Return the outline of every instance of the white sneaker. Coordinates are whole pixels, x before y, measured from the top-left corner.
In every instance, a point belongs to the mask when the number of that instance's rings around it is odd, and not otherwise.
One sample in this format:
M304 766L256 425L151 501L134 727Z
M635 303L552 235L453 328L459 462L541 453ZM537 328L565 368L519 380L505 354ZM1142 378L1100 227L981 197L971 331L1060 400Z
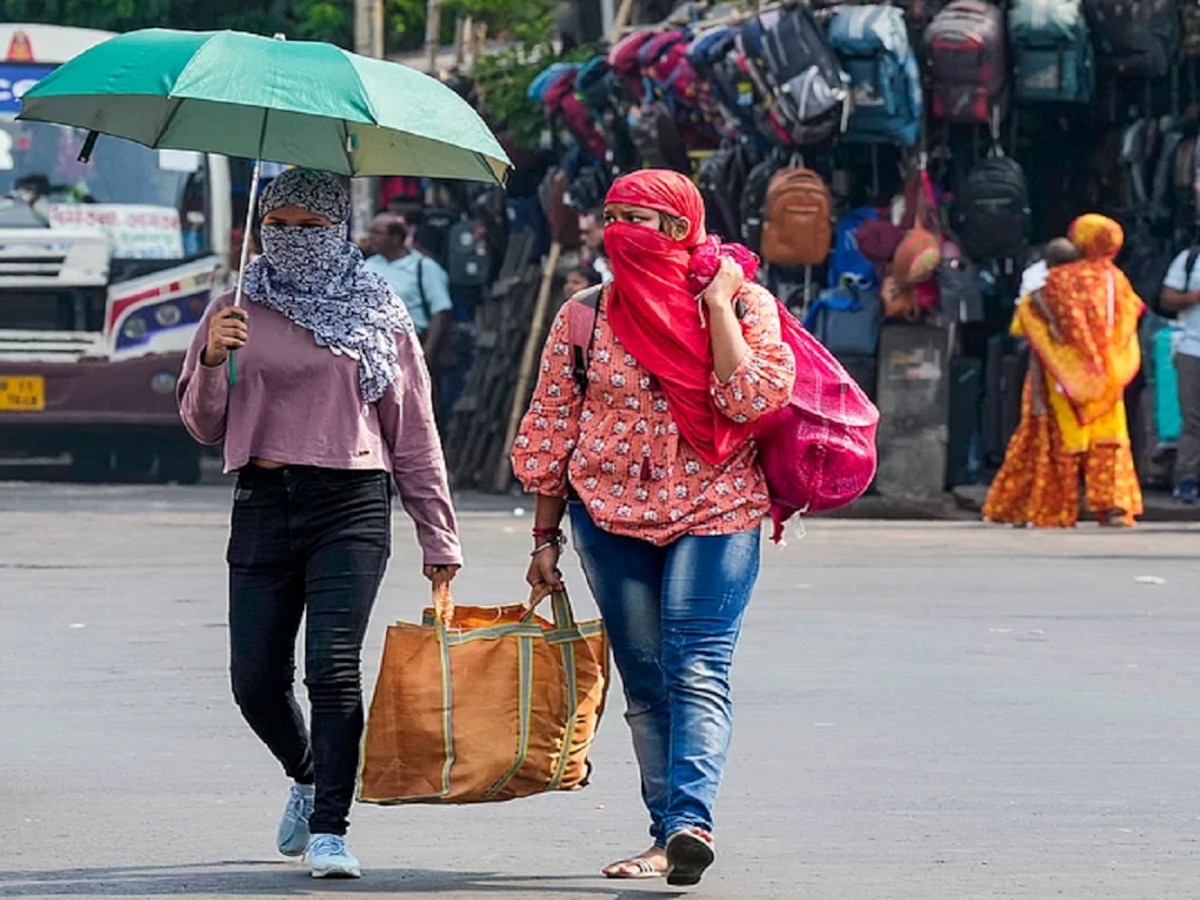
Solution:
M277 846L282 855L290 857L299 857L304 854L310 838L309 821L313 811L315 788L311 785L293 784L285 811L279 825L277 836Z
M362 874L360 863L347 849L344 837L330 834L317 834L312 836L307 846L306 855L312 877L317 878L331 877L338 878L360 878Z

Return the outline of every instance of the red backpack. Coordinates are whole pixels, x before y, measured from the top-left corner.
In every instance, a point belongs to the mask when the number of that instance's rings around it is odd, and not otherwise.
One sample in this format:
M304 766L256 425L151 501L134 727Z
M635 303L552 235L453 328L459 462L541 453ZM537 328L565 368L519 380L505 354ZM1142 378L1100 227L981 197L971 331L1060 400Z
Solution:
M563 72L554 80L546 91L543 100L543 106L550 117L561 121L589 155L601 161L605 156L606 144L604 134L575 89L577 74L575 68Z
M863 494L873 481L877 462L875 438L880 413L845 369L800 323L777 299L782 341L794 351L797 376L788 405L760 421L755 437L772 504L773 541L780 543L786 522L794 514L820 513L847 506ZM572 351L572 373L582 392L586 393L591 351L603 288L596 285L577 294L568 301L568 336Z
M610 49L607 59L610 68L620 81L630 101L637 103L642 101L646 92L641 67L640 52L643 46L657 36L652 32L641 31L631 33L616 44Z
M989 124L995 111L1003 111L1007 98L1007 76L1005 17L1002 9L984 0L954 0L934 17L924 36L925 53L930 74L933 117L952 122Z

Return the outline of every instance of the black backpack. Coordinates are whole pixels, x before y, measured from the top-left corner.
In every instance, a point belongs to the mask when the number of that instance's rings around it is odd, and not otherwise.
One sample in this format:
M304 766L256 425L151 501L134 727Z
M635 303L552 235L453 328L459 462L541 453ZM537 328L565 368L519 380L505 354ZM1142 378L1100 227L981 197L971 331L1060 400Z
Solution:
M1161 77L1168 74L1179 52L1182 41L1180 12L1178 0L1085 0L1084 8L1090 24L1099 66L1118 73L1143 77Z
M970 258L981 261L1000 259L1019 258L1028 245L1031 213L1027 183L1021 166L1011 158L999 156L984 158L972 168L956 193L953 214L953 229L961 239L963 249Z
M851 98L850 81L811 10L797 6L765 13L752 19L743 26L739 39L748 64L754 66L769 88L786 123L792 146L803 147L824 143L842 130Z
M447 234L446 267L451 285L467 287L481 287L490 283L492 272L492 254L487 238L486 230L481 223L470 219L464 219L450 226Z
M690 162L685 144L669 108L664 101L651 101L640 106L631 117L630 135L644 165L649 168L671 169L686 174L690 174Z
M704 197L708 230L730 240L741 239L741 203L742 193L751 169L755 161L748 147L741 143L730 143L725 144L701 163L697 175L698 188Z
M603 165L586 166L570 183L568 191L570 199L570 205L574 208L584 212L601 207L611 183L607 170Z
M762 230L765 214L766 199L771 177L785 165L777 156L772 155L757 164L750 170L741 193L740 225L742 242L756 253L760 251Z
M1163 308L1160 295L1163 283L1177 252L1169 239L1154 236L1142 225L1135 224L1130 229L1125 243L1116 261L1118 265L1128 278L1135 292L1156 315L1168 319L1176 318L1176 313ZM1186 262L1185 272L1190 273L1196 261L1197 247L1193 247Z

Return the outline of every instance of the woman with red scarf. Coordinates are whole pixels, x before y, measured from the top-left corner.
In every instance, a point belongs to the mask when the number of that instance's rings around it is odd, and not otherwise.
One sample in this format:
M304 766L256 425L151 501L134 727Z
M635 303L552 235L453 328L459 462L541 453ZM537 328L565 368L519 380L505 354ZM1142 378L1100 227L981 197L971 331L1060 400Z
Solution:
M606 198L604 239L614 278L601 295L587 361L587 390L575 381L568 308L559 313L544 348L538 384L514 448L515 474L537 499L529 582L537 590L560 589L561 520L569 508L573 537L588 583L604 618L626 693L627 709L653 841L649 850L606 867L604 874L615 879L666 876L671 884L695 884L715 858L713 810L731 735L730 667L744 612L758 575L761 525L771 506L753 439L755 421L787 404L795 377L793 353L781 340L777 302L733 260L750 256L739 248L721 257L715 276L697 293L698 260L711 255L715 242L705 234L702 196L687 178L672 171L644 170L617 179Z

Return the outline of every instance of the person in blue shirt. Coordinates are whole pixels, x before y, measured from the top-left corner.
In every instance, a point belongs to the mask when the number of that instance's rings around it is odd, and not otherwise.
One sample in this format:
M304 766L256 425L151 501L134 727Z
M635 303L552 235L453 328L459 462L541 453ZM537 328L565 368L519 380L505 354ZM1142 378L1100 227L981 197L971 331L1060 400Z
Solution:
M1177 446L1175 470L1175 497L1185 503L1194 504L1200 495L1200 253L1194 249L1181 252L1172 263L1163 282L1160 299L1163 310L1175 313L1185 333L1174 357L1178 380L1178 392L1183 423Z
M371 255L366 262L367 269L383 277L405 304L421 341L431 370L438 369L439 354L450 329L453 306L449 291L449 278L445 269L435 260L408 246L408 229L401 217L393 214L381 214L374 219L370 227L367 246Z

